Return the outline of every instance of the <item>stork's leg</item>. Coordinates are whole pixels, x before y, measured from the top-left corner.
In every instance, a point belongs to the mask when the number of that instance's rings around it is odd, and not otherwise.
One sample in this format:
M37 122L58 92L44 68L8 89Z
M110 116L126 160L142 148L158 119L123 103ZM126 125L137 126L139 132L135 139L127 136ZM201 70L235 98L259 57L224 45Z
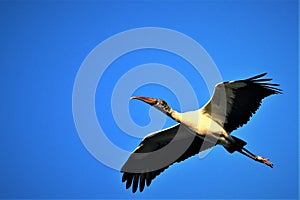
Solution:
M241 154L245 155L250 158L254 160L265 164L271 167L272 168L273 168L273 164L266 158L259 156L256 155L250 152L250 151L243 147L242 149L238 150L238 152L243 153Z

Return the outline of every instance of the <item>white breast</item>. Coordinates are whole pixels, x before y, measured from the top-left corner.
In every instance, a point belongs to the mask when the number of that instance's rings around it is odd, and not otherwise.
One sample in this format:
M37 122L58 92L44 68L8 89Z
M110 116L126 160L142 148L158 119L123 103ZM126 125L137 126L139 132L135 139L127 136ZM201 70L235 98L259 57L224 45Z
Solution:
M203 138L208 135L212 136L218 140L220 136L225 137L227 138L228 136L227 132L223 129L223 127L209 117L209 115L205 114L199 110L195 110L197 111L192 111L184 113L182 115L181 123L185 124L187 126L194 132L199 136Z

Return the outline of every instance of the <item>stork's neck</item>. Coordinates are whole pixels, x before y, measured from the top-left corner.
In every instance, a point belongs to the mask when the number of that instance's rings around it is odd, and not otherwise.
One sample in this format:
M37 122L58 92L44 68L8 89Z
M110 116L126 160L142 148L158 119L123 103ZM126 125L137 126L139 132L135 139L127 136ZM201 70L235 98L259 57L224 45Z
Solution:
M166 114L170 117L176 121L180 123L182 120L182 113L180 113L176 111L171 108Z
M182 122L182 113L177 112L177 111L172 109L167 103L161 100L159 100L158 103L155 104L154 107L162 112L176 121L180 123Z

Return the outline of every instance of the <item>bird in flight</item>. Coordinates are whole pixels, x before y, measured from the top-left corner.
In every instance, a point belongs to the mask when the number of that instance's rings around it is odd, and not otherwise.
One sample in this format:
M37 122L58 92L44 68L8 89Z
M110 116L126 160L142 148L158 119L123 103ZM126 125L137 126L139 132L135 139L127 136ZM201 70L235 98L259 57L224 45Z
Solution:
M153 179L174 163L182 161L200 152L221 144L229 153L238 152L254 160L273 168L273 164L267 159L261 156L257 156L245 148L246 142L232 135L231 132L247 123L252 115L254 114L261 104L262 99L273 94L279 94L283 91L278 88L279 84L269 83L273 79L265 78L261 78L267 74L265 73L243 80L224 82L217 84L210 100L201 108L197 110L181 113L174 110L163 100L149 97L134 96L130 99L135 99L140 100L156 108L179 123L176 125L148 135L143 139L139 145L130 156L121 169L122 174L122 182L126 182L126 190L132 186L132 192L135 193L139 187L141 193L144 189L145 185L149 186Z

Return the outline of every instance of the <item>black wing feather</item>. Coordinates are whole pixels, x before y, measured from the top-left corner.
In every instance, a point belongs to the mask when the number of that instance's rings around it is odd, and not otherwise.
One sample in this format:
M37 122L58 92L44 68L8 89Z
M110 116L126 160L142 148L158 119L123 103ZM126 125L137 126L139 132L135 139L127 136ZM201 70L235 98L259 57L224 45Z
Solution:
M144 188L145 184L145 175L143 172L140 176L140 192L142 192Z
M257 110L261 104L262 99L273 94L279 94L283 91L276 87L280 85L278 84L268 83L273 79L259 79L268 73L264 73L244 80L233 81L220 83L216 86L214 94L209 102L203 107L203 111L211 115L213 119L223 126L225 130L229 133L247 123L251 117ZM221 101L220 98L225 98L225 104L221 106L218 106L219 102ZM223 92L225 95L220 94Z
M154 179L161 173L171 165L176 162L180 162L200 152L200 147L202 151L203 150L213 147L216 144L206 145L205 149L201 147L203 143L203 140L191 133L189 129L182 125L178 124L172 127L150 135L144 138L136 150L133 152L124 165L121 170L123 173L122 181L125 182L126 180L126 186L127 190L132 185L132 192L136 192L139 184L139 189L142 193L146 182L147 187L151 184L152 180ZM151 169L147 166L152 163L160 163L166 160L171 156L170 152L176 151L176 149L182 148L182 145L188 145L183 152L176 156L174 160L170 160L162 165ZM151 153L162 149L167 146L172 150L168 153L162 153L157 157L146 154ZM182 135L181 136L175 137L177 133Z

